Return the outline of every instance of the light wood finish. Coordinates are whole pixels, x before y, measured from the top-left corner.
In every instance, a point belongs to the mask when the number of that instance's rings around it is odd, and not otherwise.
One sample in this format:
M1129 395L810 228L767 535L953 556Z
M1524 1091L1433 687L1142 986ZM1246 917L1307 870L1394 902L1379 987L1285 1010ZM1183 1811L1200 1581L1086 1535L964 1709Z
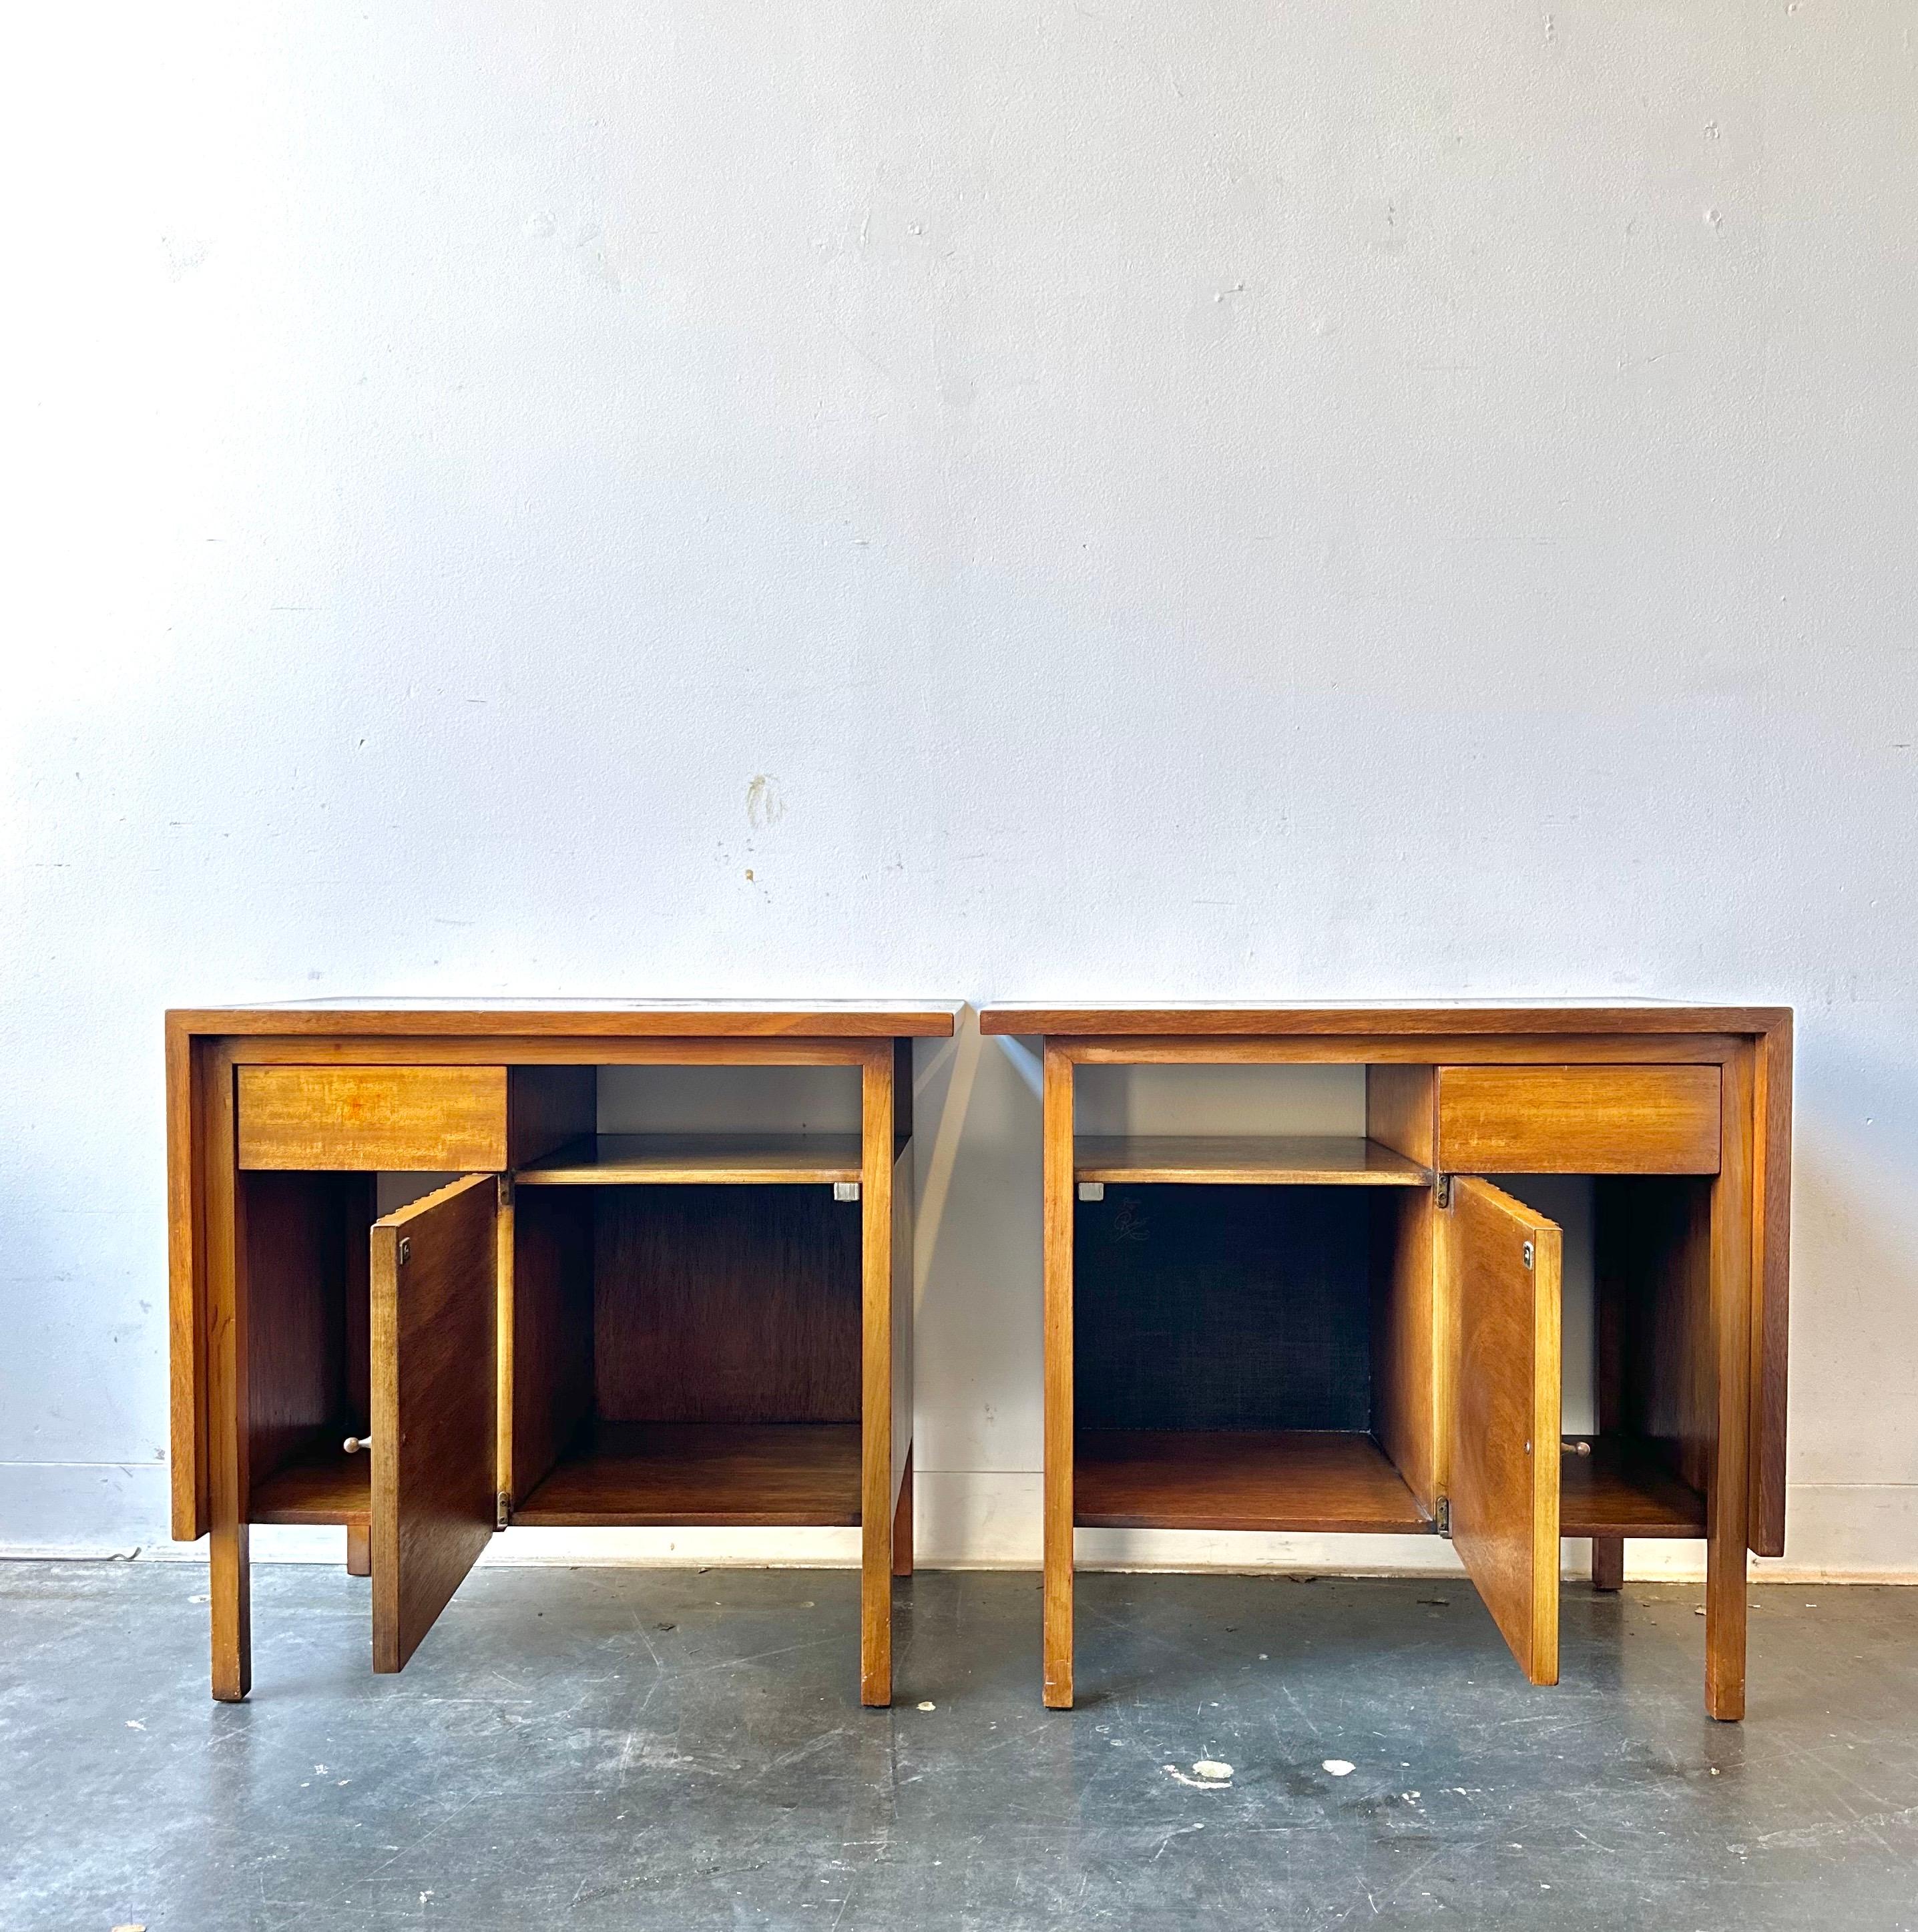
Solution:
M784 1036L864 1040L951 1036L962 1004L821 1002L811 1004L717 1001L617 1001L554 1004L548 1006L425 1001L404 1004L348 1000L263 1007L179 1010L168 1014L168 1022L188 1034L233 1036L264 1035L290 1038L348 1035L423 1039L437 1035L482 1038L595 1036L607 1039L772 1040Z
M311 1526L343 1525L365 1530L371 1521L371 1482L369 1457L365 1454L347 1455L342 1444L351 1424L344 1420L320 1429L301 1451L254 1486L249 1514L254 1523Z
M854 1524L860 1520L860 1432L858 1424L602 1424L587 1432L514 1510L517 1525L583 1527L641 1524L671 1526L744 1526Z
M1720 1156L1720 1074L1713 1066L1442 1066L1437 1086L1437 1162L1447 1172L1707 1174L1718 1171Z
M521 1186L718 1184L827 1184L858 1180L862 1174L860 1136L853 1134L647 1134L595 1136L571 1143L517 1172Z
M1079 1180L1121 1183L1349 1185L1415 1187L1430 1185L1433 1176L1425 1167L1364 1136L1077 1136L1075 1140L1075 1172Z
M244 1197L239 1189L233 1064L224 1048L215 1047L207 1056L205 1095L204 1228L206 1263L206 1424L212 1690L215 1699L230 1702L245 1699L251 1684L248 1510L250 1496L248 1286L244 1278L246 1248Z
M1074 1431L1073 1267L1075 1198L1073 1063L1048 1039L1043 1061L1043 1700L1049 1708L1070 1708L1074 1698Z
M1457 1553L1528 1679L1541 1685L1557 1682L1562 1238L1557 1227L1484 1180L1468 1177L1454 1181L1446 1230L1457 1312L1458 1359L1453 1382L1454 1405L1449 1473L1451 1536Z
M370 1523L350 1521L346 1527L347 1548L346 1567L348 1575L370 1579L372 1571Z
M888 1706L892 1697L891 1594L893 1504L896 1493L893 1430L894 1222L893 1184L894 1165L893 1054L890 1045L873 1051L862 1076L862 1276L863 1335L861 1344L861 1698L869 1708Z
M1438 1003L1421 1006L1298 1004L1271 1006L1221 1003L1153 1007L988 1005L980 1011L981 1033L1061 1039L1170 1037L1358 1035L1385 1039L1397 1036L1443 1035L1758 1034L1789 1022L1788 1008L1696 1006L1649 1001L1634 1004Z
M1312 1532L1430 1532L1432 1523L1387 1456L1369 1436L1340 1431L1088 1431L1076 1439L1075 1518L1079 1526Z
M1737 1049L1740 1040L1730 1035L1663 1035L1631 1038L1613 1035L1520 1035L1503 1038L1475 1034L1454 1035L1352 1034L1247 1036L1215 1034L1145 1037L1067 1037L1055 1042L1076 1064L1281 1065L1311 1064L1427 1065L1451 1064L1543 1065L1578 1063L1596 1065L1645 1064L1718 1064Z
M1590 1441L1590 1455L1563 1454L1560 1460L1559 1534L1615 1542L1622 1538L1697 1539L1705 1532L1706 1512L1703 1497L1674 1474L1656 1446L1631 1438L1601 1436Z
M373 1658L376 1672L402 1669L495 1531L497 1179L489 1174L459 1179L374 1225L371 1244Z
M1624 1539L1620 1536L1605 1535L1592 1538L1591 1557L1592 1588L1599 1593L1614 1593L1622 1589L1624 1577Z
M505 1067L269 1067L248 1066L239 1073L239 1165L250 1169L446 1172L456 1169L500 1170L508 1167L507 1070Z
M1753 1068L1754 1138L1752 1151L1753 1247L1751 1340L1749 1545L1758 1555L1776 1558L1784 1554L1786 1499L1786 1444L1793 1034L1790 1016L1787 1012L1754 1042Z
M1710 1198L1712 1358L1715 1375L1715 1423L1706 1489L1706 1708L1713 1719L1736 1721L1744 1715L1747 1614L1746 1562L1750 1498L1748 1462L1754 1237L1754 1057L1748 1051L1724 1068L1723 1160Z
M206 1418L203 1394L208 1384L207 1312L203 1208L205 1194L203 1062L206 1048L170 1018L164 1036L169 1288L170 1498L172 1537L188 1542L206 1533L209 1524Z

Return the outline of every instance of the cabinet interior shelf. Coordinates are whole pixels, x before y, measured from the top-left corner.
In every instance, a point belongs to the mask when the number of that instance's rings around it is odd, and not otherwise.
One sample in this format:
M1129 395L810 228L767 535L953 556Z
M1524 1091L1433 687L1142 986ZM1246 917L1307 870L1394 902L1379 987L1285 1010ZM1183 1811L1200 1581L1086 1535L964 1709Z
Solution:
M853 1526L860 1522L860 1429L858 1424L599 1424L584 1430L572 1449L512 1512L516 1525L574 1527L627 1525L684 1526Z
M1706 1508L1703 1497L1672 1474L1652 1446L1631 1436L1592 1436L1590 1456L1561 1456L1560 1534L1565 1537L1609 1534L1639 1538L1697 1538L1706 1534Z
M1310 1186L1348 1185L1415 1187L1432 1184L1433 1172L1415 1161L1364 1136L1083 1136L1075 1137L1075 1178L1082 1181L1106 1183L1235 1184Z
M1317 1532L1427 1532L1431 1524L1389 1460L1367 1433L1339 1430L1116 1430L1079 1431L1075 1448L1075 1521L1079 1526Z
M344 1420L317 1433L312 1442L266 1478L254 1484L248 1514L254 1523L365 1526L371 1520L371 1455L365 1452L348 1455L342 1445L350 1426Z
M728 1133L670 1134L650 1133L584 1136L515 1172L516 1185L825 1184L860 1180L861 1174L862 1141L857 1133L749 1134Z

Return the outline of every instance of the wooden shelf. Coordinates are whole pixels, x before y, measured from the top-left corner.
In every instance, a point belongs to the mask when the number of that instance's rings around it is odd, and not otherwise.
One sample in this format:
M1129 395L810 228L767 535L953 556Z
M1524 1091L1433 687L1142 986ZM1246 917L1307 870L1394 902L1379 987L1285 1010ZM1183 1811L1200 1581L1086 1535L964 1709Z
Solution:
M1338 1431L1111 1431L1081 1432L1075 1448L1075 1522L1080 1526L1337 1532L1389 1531L1427 1532L1433 1526L1391 1462L1368 1435Z
M1706 1531L1704 1498L1673 1474L1652 1448L1633 1438L1600 1436L1592 1438L1591 1456L1561 1455L1560 1533L1562 1536L1621 1535L1635 1538L1700 1538Z
M253 1487L248 1517L252 1523L365 1526L370 1522L371 1455L365 1452L348 1456L342 1448L347 1426L343 1423L317 1438L311 1447Z
M857 1181L861 1175L862 1146L857 1134L715 1134L605 1135L583 1137L515 1173L518 1185L804 1184Z
M512 1513L515 1525L573 1527L614 1525L688 1526L857 1525L860 1513L860 1430L858 1424L598 1424Z
M1364 1136L1080 1136L1074 1139L1075 1178L1096 1182L1421 1186L1432 1184L1432 1172L1416 1162Z

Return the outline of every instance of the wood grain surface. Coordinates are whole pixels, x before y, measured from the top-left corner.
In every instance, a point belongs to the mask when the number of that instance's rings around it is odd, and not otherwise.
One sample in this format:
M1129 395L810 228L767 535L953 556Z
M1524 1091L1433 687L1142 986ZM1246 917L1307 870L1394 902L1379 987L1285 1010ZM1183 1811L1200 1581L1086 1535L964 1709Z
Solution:
M374 1225L371 1251L373 1658L377 1673L401 1670L495 1532L496 1178L490 1173L458 1179Z
M1463 1177L1453 1183L1453 1204L1445 1216L1458 1336L1449 1472L1451 1533L1455 1549L1521 1667L1535 1684L1557 1682L1562 1238L1558 1228L1483 1180Z

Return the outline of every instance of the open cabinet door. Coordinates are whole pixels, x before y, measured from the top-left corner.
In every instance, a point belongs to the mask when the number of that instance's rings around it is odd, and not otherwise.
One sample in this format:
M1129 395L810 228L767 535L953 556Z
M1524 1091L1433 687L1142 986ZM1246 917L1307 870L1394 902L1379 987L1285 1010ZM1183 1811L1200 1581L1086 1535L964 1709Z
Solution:
M490 1174L460 1179L373 1224L371 1285L371 1540L374 1667L377 1673L401 1670L485 1546L495 1528L496 1305L498 1180Z
M1535 1684L1556 1684L1558 1675L1559 1520L1561 1234L1558 1227L1481 1178L1457 1178L1445 1223L1456 1340L1448 1488L1451 1538L1465 1567L1527 1677Z

